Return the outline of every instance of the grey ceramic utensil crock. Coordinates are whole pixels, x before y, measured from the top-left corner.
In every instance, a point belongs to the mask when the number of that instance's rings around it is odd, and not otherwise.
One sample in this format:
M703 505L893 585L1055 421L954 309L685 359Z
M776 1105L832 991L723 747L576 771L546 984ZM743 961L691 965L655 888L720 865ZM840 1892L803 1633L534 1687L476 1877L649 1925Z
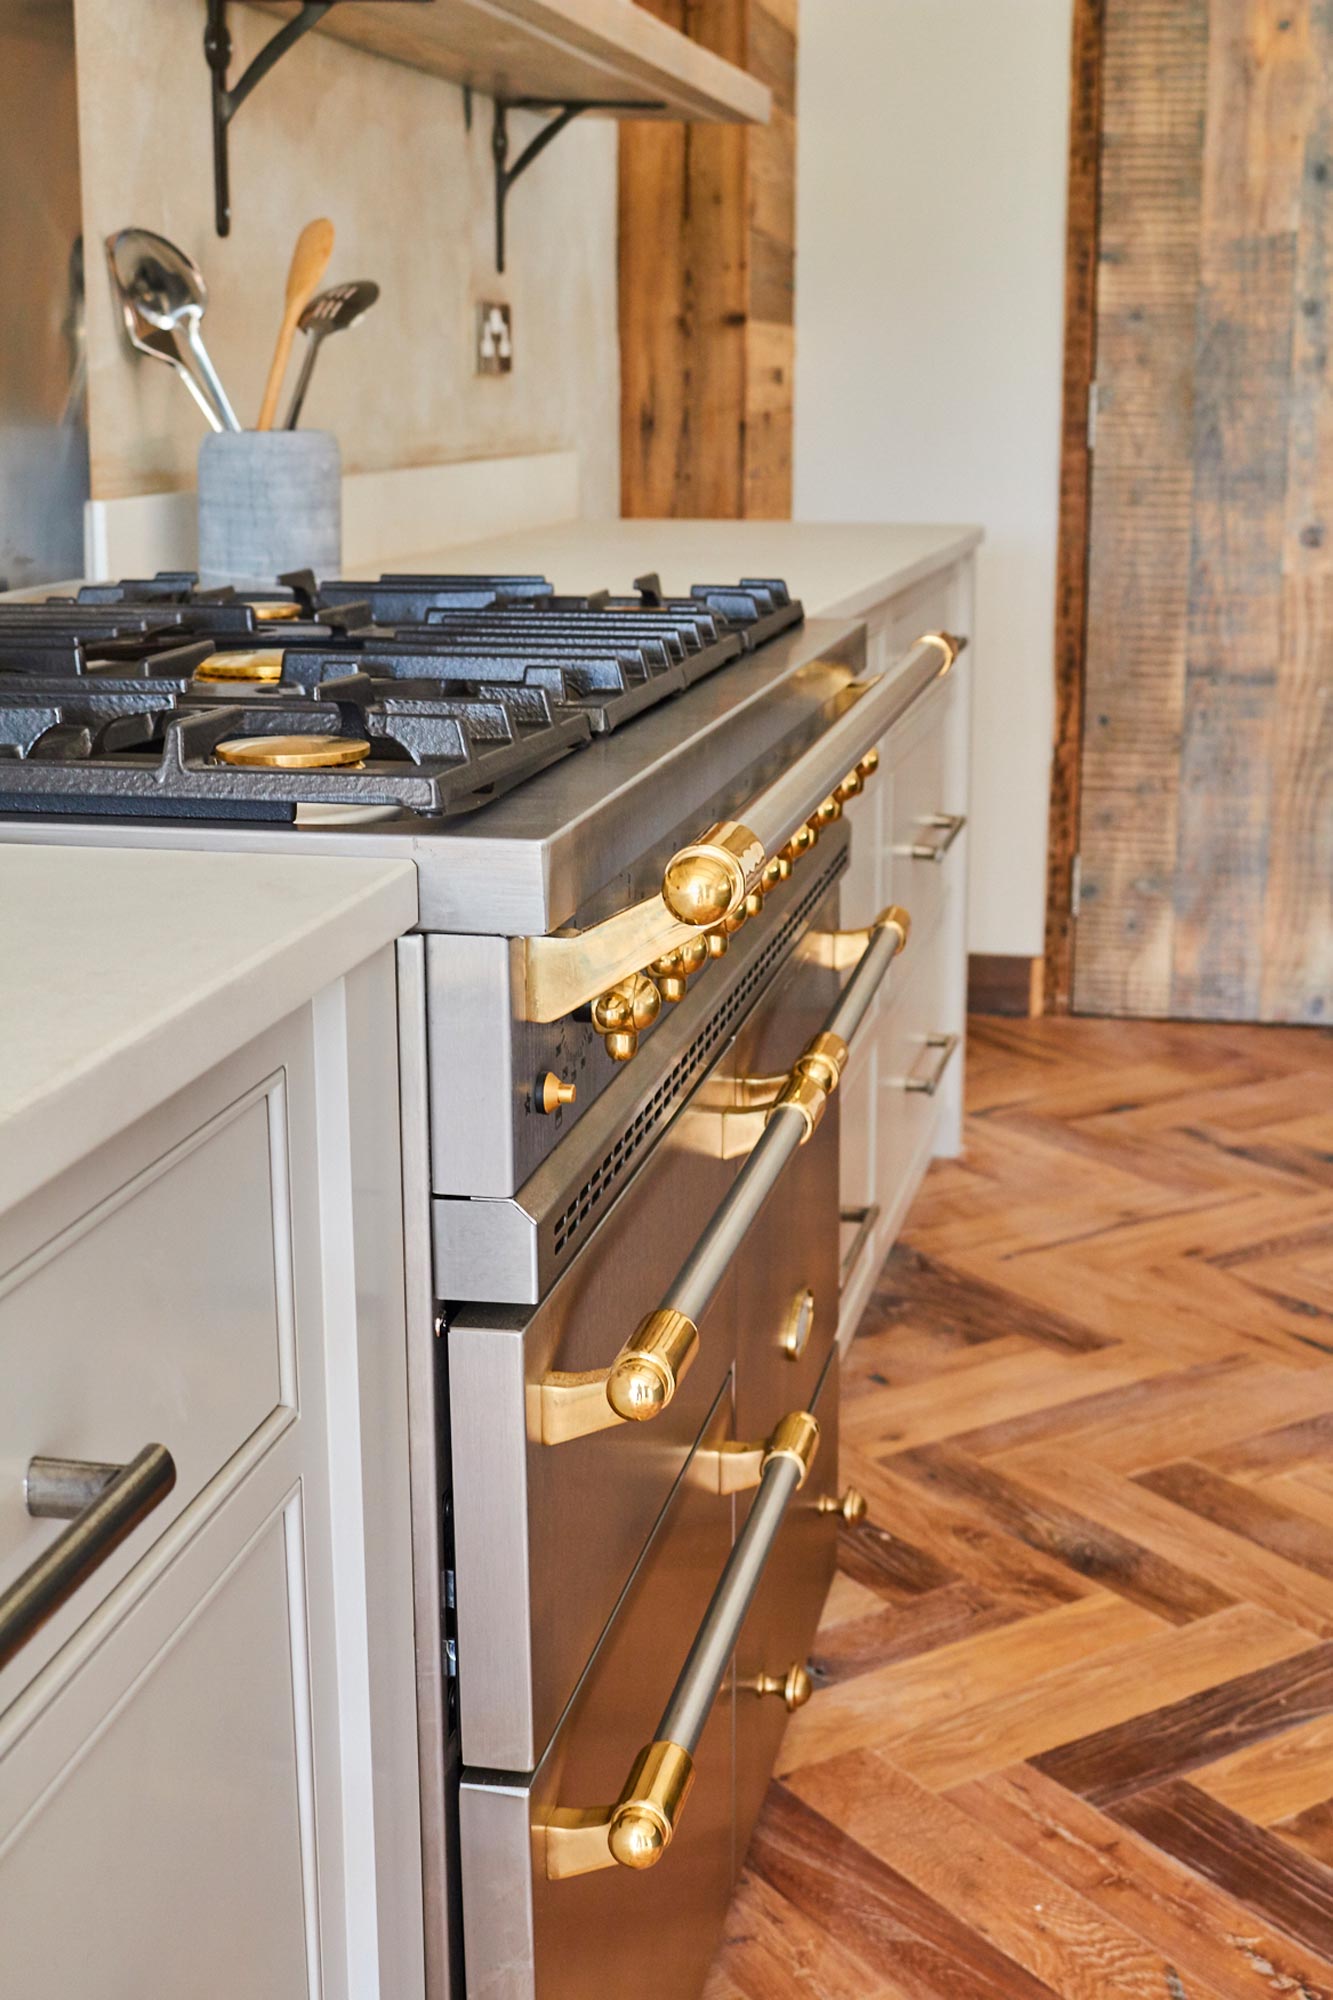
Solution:
M212 435L202 441L198 460L199 566L204 581L270 585L279 574L297 568L313 568L318 576L337 576L341 561L341 468L337 441L330 432L270 430Z

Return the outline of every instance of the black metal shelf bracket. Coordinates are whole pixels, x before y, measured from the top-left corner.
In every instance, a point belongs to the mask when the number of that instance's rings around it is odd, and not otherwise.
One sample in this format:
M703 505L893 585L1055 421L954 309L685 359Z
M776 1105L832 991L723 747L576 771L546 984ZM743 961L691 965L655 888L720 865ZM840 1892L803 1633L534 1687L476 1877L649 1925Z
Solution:
M227 77L232 55L232 40L227 20L227 0L208 0L204 47L212 79L212 121L216 234L225 238L230 232L229 126L239 109L286 52L329 13L333 0L308 0L291 20L284 24L255 57L234 85L228 86Z
M495 249L497 273L505 270L507 198L517 180L575 118L587 111L630 112L645 116L665 108L661 105L611 100L593 100L574 102L528 98L507 101L496 97L493 106L492 143L495 191ZM507 116L510 108L554 114L510 165ZM464 109L469 130L471 121L470 91Z

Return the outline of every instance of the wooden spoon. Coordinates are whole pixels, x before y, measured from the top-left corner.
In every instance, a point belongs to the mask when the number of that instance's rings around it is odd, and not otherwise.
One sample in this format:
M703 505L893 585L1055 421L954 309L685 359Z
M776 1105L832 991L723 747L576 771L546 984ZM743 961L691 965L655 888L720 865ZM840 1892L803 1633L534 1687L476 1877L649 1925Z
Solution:
M334 226L327 218L308 223L298 238L288 272L284 312L256 426L261 431L272 429L275 420L279 395L300 316L320 285L330 260L334 241Z

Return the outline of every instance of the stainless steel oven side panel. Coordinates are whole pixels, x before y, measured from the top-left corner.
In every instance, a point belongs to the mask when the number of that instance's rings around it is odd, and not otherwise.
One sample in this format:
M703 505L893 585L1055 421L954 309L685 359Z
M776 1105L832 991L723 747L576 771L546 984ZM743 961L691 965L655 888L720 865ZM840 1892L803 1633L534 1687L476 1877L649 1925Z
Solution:
M794 1663L807 1663L836 1566L837 1516L820 1511L820 1500L838 1492L839 1367L836 1345L826 1355L821 1380L812 1405L821 1427L820 1449L805 1485L794 1497L764 1578L744 1625L735 1660L736 1710L736 1798L735 1867L738 1874L767 1790L788 1717L782 1700L752 1692L759 1675L784 1676ZM738 1529L749 1504L745 1496L738 1503Z
M399 940L396 948L407 1353L409 1458L414 1597L418 1751L425 1944L426 2000L460 2000L463 1992L461 1911L458 1888L456 1786L459 1753L457 1731L449 1726L449 1694L443 1662L441 1582L445 1561L441 1540L443 1496L446 1480L436 1388L438 1363L429 1223L430 1201L427 1122L428 1080L426 1034L424 941L417 936Z
M837 1121L834 1114L790 1164L702 1321L699 1356L673 1402L660 1417L550 1447L528 1437L527 1388L551 1369L574 1371L607 1366L643 1316L657 1306L742 1165L704 1155L691 1117L675 1119L537 1311L471 1304L454 1308L448 1337L454 1480L460 1697L464 1761L502 1770L531 1769L691 1449L722 1377L735 1361L742 1382L752 1355L777 1355L782 1319L799 1282L833 1285L837 1250ZM736 1076L758 1062L785 1071L820 1024L837 990L834 973L794 956L767 988L707 1079ZM763 1436L818 1378L810 1361L777 1384L755 1419ZM742 1313L737 1294L757 1258L770 1265L777 1279ZM783 1204L791 1173L806 1221L794 1229ZM820 925L836 921L836 885L815 913Z
M657 1867L641 1873L615 1867L575 1879L547 1881L532 1830L553 1806L602 1805L618 1797L638 1751L650 1739L731 1549L733 1505L687 1477L678 1485L539 1769L525 1780L496 1780L465 1769L461 1789L462 1861L468 1993L478 2000L596 2000L599 1995L652 1995L654 2000L698 2000L730 1897L733 1811L733 1703L729 1688L720 1695L696 1754L696 1780L669 1851ZM720 1442L731 1426L730 1396L725 1386L704 1430L705 1442Z

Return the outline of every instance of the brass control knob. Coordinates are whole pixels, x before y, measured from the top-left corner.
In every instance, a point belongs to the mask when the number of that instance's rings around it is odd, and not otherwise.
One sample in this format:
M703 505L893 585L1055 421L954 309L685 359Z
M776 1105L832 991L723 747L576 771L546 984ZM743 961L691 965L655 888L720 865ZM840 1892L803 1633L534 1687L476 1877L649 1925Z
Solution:
M649 972L663 1003L675 1005L685 997L687 979L683 957L679 949L664 955L650 964Z
M867 780L877 772L880 764L880 754L877 748L870 748L858 763L857 769L863 780Z
M866 1499L856 1487L849 1487L840 1498L830 1495L821 1496L817 1504L817 1510L822 1514L838 1514L847 1526L856 1526L865 1519L868 1511Z
M729 948L729 933L725 926L709 933L706 940L709 957L715 959L725 956Z
M835 796L838 801L845 803L860 795L864 788L864 778L857 767L847 774L835 788Z
M542 1113L551 1114L560 1108L574 1105L578 1089L574 1083L563 1081L552 1072L547 1072L541 1079L537 1092L537 1106Z
M653 1022L660 1010L661 998L652 981L640 973L618 983L594 1001L591 1010L592 1026L603 1039L608 1057L617 1062L630 1060L637 1053L639 1033Z
M816 808L815 819L821 826L832 824L842 818L842 804L835 793L828 797Z
M743 907L744 914L748 918L756 917L762 913L764 901L762 891L755 890L748 893L744 900Z
M790 1714L807 1704L814 1691L813 1680L804 1665L794 1662L784 1676L762 1674L751 1684L753 1691L762 1696L779 1696Z
M678 951L686 978L691 977L705 966L710 956L708 942L704 936L685 941Z

